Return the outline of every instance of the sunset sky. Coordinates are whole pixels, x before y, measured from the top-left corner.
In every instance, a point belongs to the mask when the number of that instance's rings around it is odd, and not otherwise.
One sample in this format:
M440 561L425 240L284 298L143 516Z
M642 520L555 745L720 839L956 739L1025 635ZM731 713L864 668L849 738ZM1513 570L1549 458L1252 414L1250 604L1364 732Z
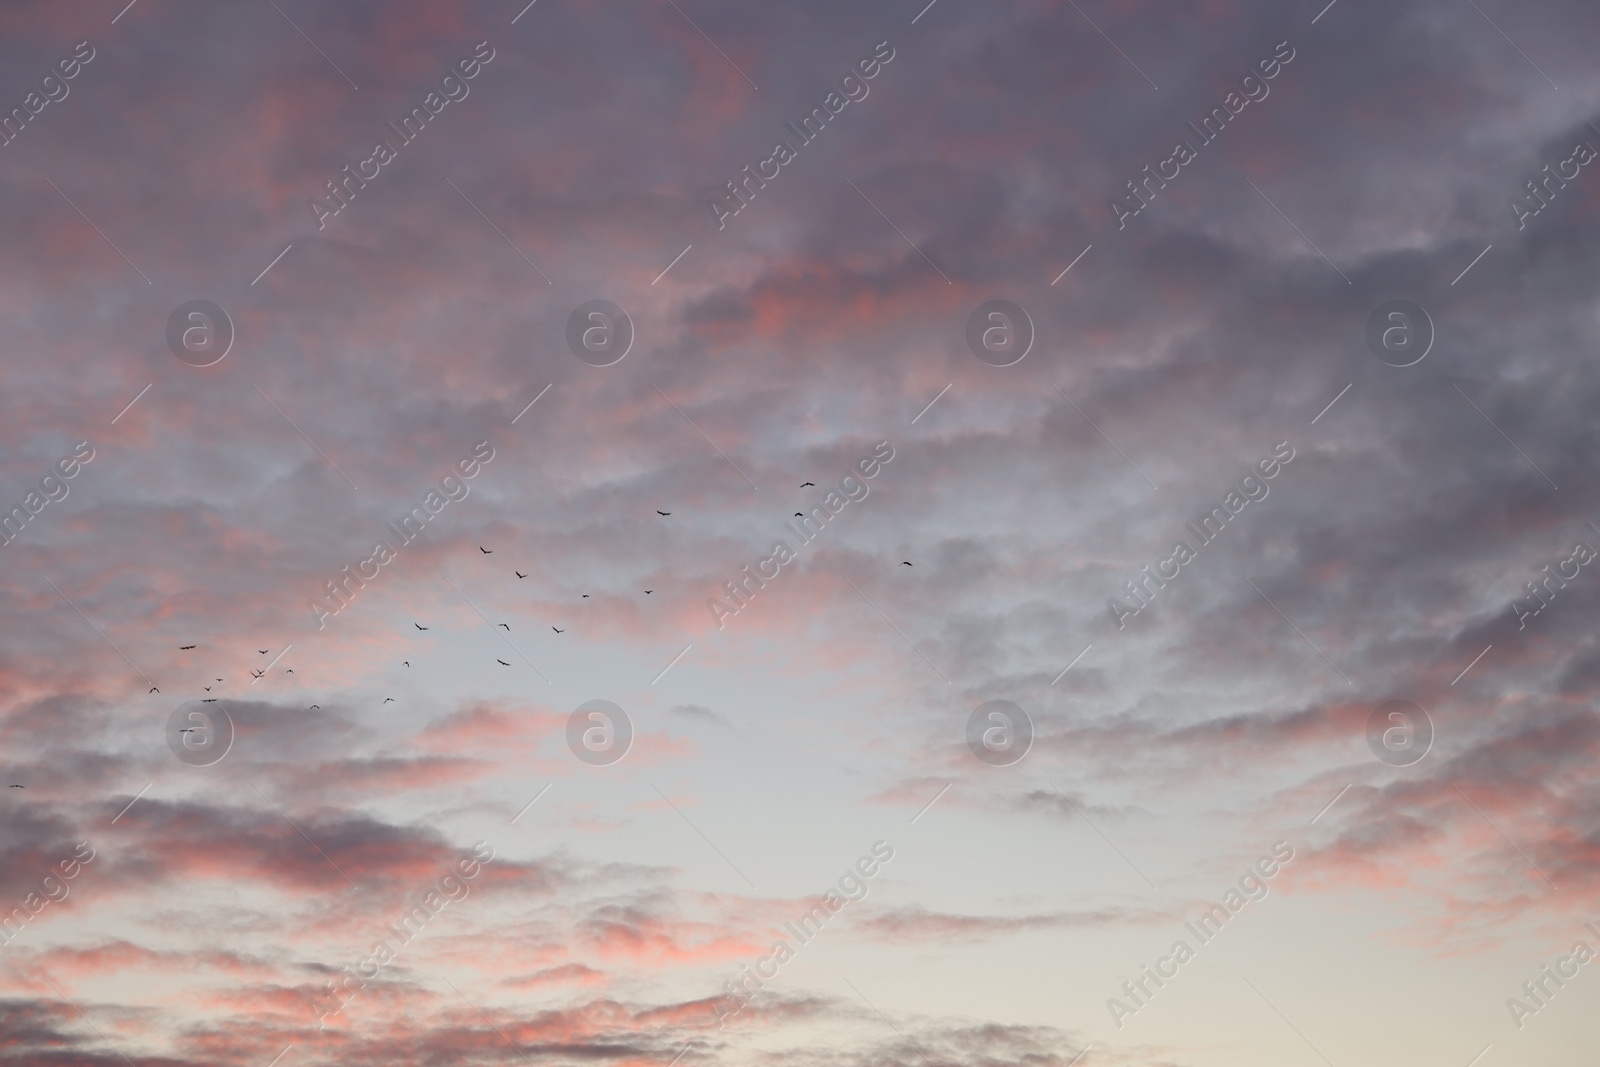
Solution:
M12 1L0 7L0 804L0 1064L33 1067L490 1067L1562 1067L1593 1063L1600 954L1600 493L1592 476L1600 386L1600 7L1571 0L1205 1L719 0Z

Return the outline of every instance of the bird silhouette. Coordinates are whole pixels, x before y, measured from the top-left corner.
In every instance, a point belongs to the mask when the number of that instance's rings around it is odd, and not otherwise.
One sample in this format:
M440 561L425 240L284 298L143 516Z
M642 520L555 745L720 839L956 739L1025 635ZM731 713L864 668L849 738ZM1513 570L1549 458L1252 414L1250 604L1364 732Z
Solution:
M808 481L800 484L802 488L807 487L814 487L816 483Z
M254 677L259 678L264 676L264 671L259 671L253 670L250 672Z
M259 653L264 655L268 653L269 650L258 650Z
M197 647L196 645L191 645L187 646L179 646L179 650L191 650Z
M646 590L643 592L647 595L649 595L654 592L652 591L654 590Z
M510 628L508 624L500 623L498 625L504 628L509 632Z
M564 631L556 627L552 626L552 628L557 634L562 633L566 631Z
M13 788L25 788L25 787L21 785L14 784L9 787Z
M307 710L320 710L320 706L314 704Z
M657 514L663 516L670 516L671 514L670 512L666 512L657 510Z
M393 702L394 702L394 698L385 698L385 699L384 703Z
M480 551L484 554L492 554L492 550L486 549L479 545Z
M403 661L404 665L409 668L411 666L408 661Z
M908 561L902 561L900 565L909 566L913 566L913 564Z
M502 664L500 665L511 666L507 661L498 660L497 658L496 662Z
M588 598L591 596L588 594L582 594L581 597L584 598Z
M797 512L796 514L795 512L795 517L804 517L804 513Z
M159 688L152 686L149 692L152 693L159 693Z
M286 673L294 673L294 669L288 669L287 668Z
M526 578L528 576L514 570L514 574L520 579Z
M430 628L420 626L420 624L415 624L414 622L414 626L420 631L425 631Z
M204 691L211 691L211 687L203 687Z
M216 681L219 682L223 681L223 679L221 678L217 678Z
M210 698L202 700L202 702L217 702L217 698Z

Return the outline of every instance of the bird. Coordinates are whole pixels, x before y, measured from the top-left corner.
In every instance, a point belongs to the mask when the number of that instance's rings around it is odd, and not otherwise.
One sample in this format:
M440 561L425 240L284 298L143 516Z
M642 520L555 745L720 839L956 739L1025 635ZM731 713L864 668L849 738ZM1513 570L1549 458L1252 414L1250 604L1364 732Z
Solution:
M795 517L804 517L804 513L797 512L796 514L795 512Z
M502 664L500 665L511 666L507 661L498 660L497 658L496 662Z
M582 594L581 597L584 598L588 598L591 596L588 594Z
M314 704L307 710L320 710L320 706Z
M217 702L217 698L210 698L202 700L202 702Z
M801 484L800 488L809 487L814 487L816 483L808 481Z
M204 690L209 692L210 690L211 692L211 687L203 687Z
M666 512L657 510L657 514L663 516L670 516L671 514L670 512Z
M556 627L552 626L552 628L557 634L562 633L566 631L564 631Z
M221 678L217 678L216 681L219 682L223 681L223 679Z
M14 784L9 787L13 788L26 788L22 785Z
M152 693L159 693L159 688L152 686L149 692Z
M265 671L260 671L252 670L250 673L257 678L264 676Z
M420 624L415 624L414 622L414 626L420 631L425 631L430 628L420 626Z
M500 623L498 625L504 628L509 632L510 629L508 624Z
M411 666L408 661L403 661L404 665L409 668Z
M519 579L523 579L528 576L514 569L514 573Z
M479 545L480 551L484 554L492 554L492 550L486 549Z
M644 590L645 595L649 595L654 592L652 590Z
M902 561L900 565L909 566L913 566L913 564L908 561Z
M294 669L288 669L287 668L286 673L294 673Z
M385 699L384 703L393 702L394 702L394 698L385 698Z
M191 645L187 646L179 646L179 650L191 650L196 648L196 645Z

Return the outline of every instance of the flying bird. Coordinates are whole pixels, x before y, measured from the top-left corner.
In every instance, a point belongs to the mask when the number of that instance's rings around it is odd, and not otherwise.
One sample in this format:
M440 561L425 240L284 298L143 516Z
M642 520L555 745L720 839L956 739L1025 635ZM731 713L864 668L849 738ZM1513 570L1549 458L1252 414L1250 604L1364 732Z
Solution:
M159 688L152 686L149 692L152 693L159 693Z
M254 677L259 678L264 676L264 671L260 671L252 670L251 673Z
M528 576L514 570L514 574L520 579L524 579Z
M663 516L670 516L671 514L670 512L666 512L657 510L657 514Z
M415 624L414 622L414 626L420 631L425 631L430 628L425 627L421 627L420 624Z
M501 665L510 666L508 662L496 659L497 662L501 664Z
M286 673L294 673L294 669L288 669L287 668Z
M403 661L404 665L409 668L411 666L408 661Z
M795 517L804 517L804 513L797 512L796 514L795 512Z
M500 623L498 625L504 628L509 632L510 629L508 624Z
M217 678L216 681L219 682L223 681L223 679L221 678Z
M807 487L814 487L816 483L808 481L800 484L802 488Z
M590 594L582 594L581 597L584 598L589 598Z
M210 698L202 700L202 702L217 702L217 698Z
M913 566L913 564L908 561L902 561L900 565L909 566Z
M479 545L480 551L484 554L492 554L492 550L486 549Z
M9 787L13 788L25 788L25 787L21 785L14 784Z
M179 650L191 650L196 648L196 645L191 645L187 646L179 646Z
M394 702L394 698L386 698L384 702L384 703L393 702Z
M211 687L203 687L204 690L209 692L210 690L211 692Z
M557 634L562 633L566 631L564 631L556 627L552 626L552 628Z
M314 704L307 710L320 710L320 706Z
M652 591L654 590L646 590L643 592L647 595L649 595L654 592Z

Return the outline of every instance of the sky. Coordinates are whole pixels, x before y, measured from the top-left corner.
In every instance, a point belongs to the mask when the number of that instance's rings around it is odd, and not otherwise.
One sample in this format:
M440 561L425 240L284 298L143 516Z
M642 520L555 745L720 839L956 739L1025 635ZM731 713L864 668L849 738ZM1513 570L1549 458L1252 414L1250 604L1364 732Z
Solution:
M1588 1064L1600 994L1600 646L1586 622L1600 606L1600 494L1592 487L1600 267L1600 8L1572 1L1076 0L342 2L14 1L0 10L0 875L0 1064L99 1067L599 1066L604 1067L1486 1067Z

